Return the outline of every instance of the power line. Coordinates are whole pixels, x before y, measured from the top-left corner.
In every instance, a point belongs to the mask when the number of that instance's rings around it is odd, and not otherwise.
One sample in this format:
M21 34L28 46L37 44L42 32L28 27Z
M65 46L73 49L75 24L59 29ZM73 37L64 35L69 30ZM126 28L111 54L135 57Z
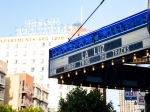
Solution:
M73 35L72 37L67 40L70 41L74 36L82 27L88 20L95 12L103 3L105 0L102 0L102 1L93 12L86 20L79 28Z

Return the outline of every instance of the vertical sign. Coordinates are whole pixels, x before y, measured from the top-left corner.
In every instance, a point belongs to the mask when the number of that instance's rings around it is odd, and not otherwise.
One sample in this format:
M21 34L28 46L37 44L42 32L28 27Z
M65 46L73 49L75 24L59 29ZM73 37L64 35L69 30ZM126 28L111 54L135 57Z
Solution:
M137 101L138 105L144 105L144 102L145 92L139 92L141 93L137 93Z

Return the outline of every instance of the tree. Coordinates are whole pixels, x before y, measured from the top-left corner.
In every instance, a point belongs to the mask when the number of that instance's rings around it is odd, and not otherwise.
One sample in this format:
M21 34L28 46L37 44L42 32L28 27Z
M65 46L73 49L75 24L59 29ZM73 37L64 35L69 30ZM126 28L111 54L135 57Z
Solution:
M25 108L19 111L20 112L44 112L42 109L38 107L34 108L32 107L28 107L30 108Z
M59 111L57 112L114 112L113 106L112 102L110 102L107 104L105 99L99 89L94 89L89 92L91 93L87 93L87 91L82 88L77 87L73 89L67 94L66 99L61 98L59 102Z
M0 112L18 112L16 110L12 109L12 107L11 106L6 104L7 105L4 105L0 103Z

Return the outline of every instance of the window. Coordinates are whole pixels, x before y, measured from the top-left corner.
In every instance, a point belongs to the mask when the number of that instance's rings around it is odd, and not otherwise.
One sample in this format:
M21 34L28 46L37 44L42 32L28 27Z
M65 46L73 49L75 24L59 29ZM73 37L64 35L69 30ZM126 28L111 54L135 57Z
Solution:
M26 48L27 48L27 42L26 44L25 42L23 47Z
M49 88L49 84L47 84L47 88Z
M14 68L13 72L16 73L17 69L18 68Z
M46 94L46 99L48 99L48 94Z
M40 75L40 80L43 80L43 75Z
M44 63L44 59L41 59L41 63Z
M18 52L16 52L15 51L14 56L17 56L18 54Z
M32 67L31 70L31 72L34 72L34 67Z
M26 56L26 51L24 51L23 54L23 56Z
M32 51L32 55L35 55L35 51Z
M22 72L25 72L26 68L24 66L22 69Z
M14 64L17 64L17 60L14 60Z
M26 64L26 59L23 59L23 64Z
M20 81L20 85L22 85L22 81Z
M51 42L49 42L49 46L51 46Z
M15 44L15 48L18 48L18 44Z
M9 49L9 44L6 44L6 49Z
M44 67L41 67L41 72L43 72L44 71Z
M6 52L6 55L4 56L8 57L9 56L9 52Z
M35 59L33 59L32 58L31 63L35 63Z
M41 55L44 55L44 50L42 50L41 53Z
M45 43L42 43L41 47L44 47L45 45Z
M21 97L20 93L19 95L19 99Z
M6 63L8 63L8 60L6 60Z

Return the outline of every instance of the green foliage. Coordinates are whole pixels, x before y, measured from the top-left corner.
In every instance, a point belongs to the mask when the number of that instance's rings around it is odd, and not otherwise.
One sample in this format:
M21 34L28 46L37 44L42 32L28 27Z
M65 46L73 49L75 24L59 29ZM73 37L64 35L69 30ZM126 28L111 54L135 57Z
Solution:
M4 105L0 103L0 112L18 112L16 110L12 109L13 108L9 105Z
M44 112L41 108L37 107L36 108L30 107L28 108L26 108L19 111L20 112Z
M98 89L94 89L90 91L91 92L87 94L87 91L82 88L80 88L78 87L73 89L67 94L66 99L61 98L59 102L59 111L57 112L114 112L113 107L112 101L107 104L105 99Z
M0 112L17 112L17 110L11 108L13 107L9 105L4 105L0 103ZM25 108L19 111L20 112L44 112L41 108L35 107L37 108L30 107L29 108Z

